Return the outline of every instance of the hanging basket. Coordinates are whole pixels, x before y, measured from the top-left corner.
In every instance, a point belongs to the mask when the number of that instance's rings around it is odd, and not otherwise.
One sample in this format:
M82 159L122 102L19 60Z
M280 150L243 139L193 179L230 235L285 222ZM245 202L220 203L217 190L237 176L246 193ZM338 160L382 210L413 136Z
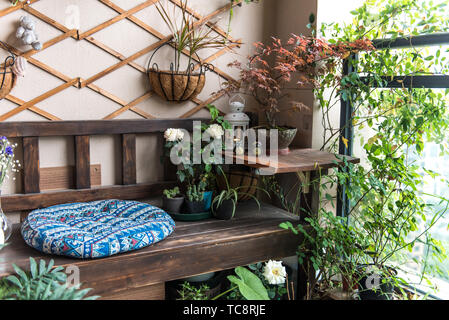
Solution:
M189 100L196 97L201 92L204 87L206 78L205 76L205 72L212 69L211 64L200 64L196 66L191 62L186 71L179 71L177 67L179 64L175 55L175 62L170 64L170 70L159 70L157 63L151 63L156 52L162 47L166 45L170 45L170 43L166 43L155 50L149 61L147 71L151 88L156 94L168 101L180 102Z
M10 51L8 46L1 41L0 42L0 47L8 51L10 55L6 57L4 61L0 66L0 100L6 97L14 87L17 81L17 76L12 72L12 68L16 62L16 58L14 54Z
M2 99L6 97L14 87L17 81L17 76L11 71L11 67L6 67L8 68L0 68L0 99Z
M252 171L250 172L238 170L230 170L227 172L225 172L226 178L229 184L230 188L235 188L240 187L238 201L243 201L252 199L251 195L254 196L256 195L259 176L253 173ZM218 190L226 190L227 188L226 182L223 175L218 175L217 180Z

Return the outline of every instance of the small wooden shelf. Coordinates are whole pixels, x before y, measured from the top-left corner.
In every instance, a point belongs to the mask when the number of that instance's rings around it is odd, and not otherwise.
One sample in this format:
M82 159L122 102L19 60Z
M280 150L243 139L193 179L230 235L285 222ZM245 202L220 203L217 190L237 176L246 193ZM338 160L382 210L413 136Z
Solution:
M340 155L338 159L335 154L329 152L312 149L291 149L289 153L284 155L279 154L276 162L274 161L268 156L259 157L247 155L236 155L231 152L225 152L225 156L229 157L233 157L236 163L241 164L260 169L262 174L271 174L295 172L299 172L314 171L320 169L327 169L336 167L338 163L342 163L345 157L349 163L359 163L360 159L352 157Z

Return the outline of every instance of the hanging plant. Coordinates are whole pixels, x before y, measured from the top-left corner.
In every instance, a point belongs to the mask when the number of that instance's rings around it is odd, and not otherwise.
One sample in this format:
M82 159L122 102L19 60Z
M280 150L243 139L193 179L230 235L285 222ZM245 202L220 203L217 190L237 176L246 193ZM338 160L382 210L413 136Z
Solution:
M16 61L16 57L15 56L4 43L0 41L0 45L9 52L9 55L5 58L4 62L0 66L0 99L4 98L8 95L15 85L17 81L17 77L14 73L12 69Z
M148 74L151 87L155 93L169 101L175 101L179 102L188 100L197 96L202 90L205 84L205 73L212 68L209 64L200 62L196 65L193 60L201 61L198 55L198 51L208 48L222 48L226 46L225 41L218 36L212 36L213 30L203 22L198 21L187 12L187 0L181 2L181 17L180 22L175 19L175 12L169 12L170 10L159 3L155 5L159 13L171 32L173 37L172 41L164 44L157 48L151 57L148 66ZM170 70L160 70L156 62L152 64L153 58L160 48L170 45L175 49L174 60L170 65ZM181 63L181 58L183 54L188 57L187 67L182 68Z

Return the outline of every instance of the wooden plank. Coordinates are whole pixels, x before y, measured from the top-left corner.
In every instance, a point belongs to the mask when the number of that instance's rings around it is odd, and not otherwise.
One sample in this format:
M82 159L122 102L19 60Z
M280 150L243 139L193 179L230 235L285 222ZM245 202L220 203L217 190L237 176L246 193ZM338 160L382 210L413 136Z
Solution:
M52 167L40 168L40 189L44 191L47 190L73 189L76 187L75 180L75 166L64 166L60 167ZM90 166L90 186L101 186L101 164L95 164Z
M160 284L155 284L137 288L133 288L129 289L121 290L117 292L108 293L100 298L100 300L165 300L165 283L158 283Z
M286 173L293 172L314 171L320 169L327 169L337 167L338 164L343 162L343 160L337 158L335 154L324 151L306 148L307 149L291 149L289 153L285 155L277 155L277 161L266 155L257 157L249 155L237 155L233 153L225 152L227 156L232 157L236 160L240 161L246 165L252 167L261 169L264 173L269 174ZM346 158L348 162L355 163L359 163L360 159L352 157L339 155L340 158Z
M162 132L169 128L181 128L192 131L193 121L210 121L209 119L203 118L190 119L146 119L106 120L61 121L43 122L42 121L28 122L0 122L0 132L4 135L10 138L16 137L37 136L63 136L86 135L118 134L131 133L151 133Z
M123 134L122 137L122 184L127 185L136 184L136 134Z
M38 137L24 137L23 140L23 175L24 193L36 193L40 192L39 181L39 142Z
M32 210L38 208L42 208L58 204L85 201L92 201L104 199L121 199L125 200L142 199L150 196L161 195L164 189L176 186L175 182L165 181L167 182L159 182L138 184L125 186L121 185L106 186L89 189L49 191L38 193L5 195L0 197L2 207L5 212L11 212L25 210Z
M90 136L86 135L81 136L75 136L75 166L76 170L75 174L76 188L79 189L85 189L90 188Z

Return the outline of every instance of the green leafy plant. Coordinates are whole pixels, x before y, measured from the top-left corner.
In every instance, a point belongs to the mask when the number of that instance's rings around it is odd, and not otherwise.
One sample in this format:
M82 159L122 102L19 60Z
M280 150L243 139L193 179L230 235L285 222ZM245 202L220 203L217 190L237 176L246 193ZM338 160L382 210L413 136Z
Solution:
M229 275L227 278L234 286L213 298L212 300L215 300L232 292L236 289L238 289L240 293L245 299L250 300L269 300L269 298L267 290L264 286L260 278L248 269L244 267L237 267L234 271L236 275Z
M180 195L180 190L178 186L177 186L172 189L165 189L163 192L166 198L171 199L175 198L176 196Z
M25 272L17 266L13 265L15 271L17 275L12 275L5 278L8 283L5 299L20 300L93 300L99 298L96 296L85 297L91 289L87 289L79 290L79 285L70 287L67 286L66 281L67 276L63 271L63 267L57 267L53 268L54 263L52 259L47 266L45 260L40 260L39 266L34 259L30 257L30 272Z
M180 297L176 300L208 300L208 296L207 293L210 288L207 285L203 284L199 287L196 287L188 282L189 281L185 281L181 286L181 289L177 291Z
M354 165L341 158L344 163L321 183L321 204L318 217L313 217L308 221L312 227L311 233L300 226L282 225L306 236L310 247L302 249L316 269L321 271L321 277L315 288L332 286L333 276L350 277L356 274L360 265L372 266L403 292L403 285L410 284L408 280L390 272L391 266L400 271L405 263L412 261L423 267L417 272L422 282L430 270L427 261L431 257L443 262L447 253L441 243L432 237L431 230L446 214L449 203L447 199L420 191L425 177L432 179L441 178L438 173L417 165L422 156L425 143L432 142L439 146L442 154L447 154L447 131L449 120L447 105L449 90L442 92L405 85L401 77L397 81L399 88L385 88L395 75L400 77L431 74L448 74L447 58L441 48L428 49L414 47L411 42L410 48L347 52L340 57L345 59L350 72L344 74L340 66L333 71L317 74L315 79L320 85L313 88L322 113L323 136L322 149L336 152L340 142L349 149L349 137L344 134L350 125L354 128L355 143L359 145L361 150L357 152L364 158L363 165ZM353 20L351 24L325 23L320 30L321 37L329 37L328 42L332 44L363 39L379 39L387 44L401 37L411 37L438 32L448 32L449 21L445 9L446 3L437 3L430 1L392 0L367 0L362 6L352 12ZM337 184L344 186L345 194L349 200L348 217L340 221L333 218L336 197L332 191ZM353 108L349 121L342 127L332 121L333 110L340 107L340 101L351 104ZM428 255L411 259L406 252L412 252L417 244L424 244L428 249ZM439 272L439 267L435 266L435 272ZM402 269L406 273L411 270Z
M188 187L186 194L188 201L193 202L198 202L203 200L204 196L204 190L202 190L198 187L195 185Z
M213 29L206 26L204 22L197 21L187 10L187 0L181 0L181 21L180 26L175 16L175 8L173 5L173 13L170 13L170 10L159 3L155 4L157 10L164 21L169 28L173 36L173 40L177 53L177 64L175 67L177 72L179 71L181 54L184 50L188 50L188 54L189 60L187 69L189 69L193 56L197 54L198 51L207 48L220 48L225 46L224 40L221 40L219 35L213 36Z
M247 186L240 186L233 188L230 185L226 176L226 175L221 167L218 167L219 174L222 175L226 185L226 189L220 191L214 198L212 202L212 210L215 211L226 201L231 201L233 205L232 213L232 217L234 217L238 201L239 196L245 195L255 200L260 210L260 203L256 196L248 193L239 191L241 189L247 189ZM259 190L266 193L269 198L270 195L266 190L256 187Z

